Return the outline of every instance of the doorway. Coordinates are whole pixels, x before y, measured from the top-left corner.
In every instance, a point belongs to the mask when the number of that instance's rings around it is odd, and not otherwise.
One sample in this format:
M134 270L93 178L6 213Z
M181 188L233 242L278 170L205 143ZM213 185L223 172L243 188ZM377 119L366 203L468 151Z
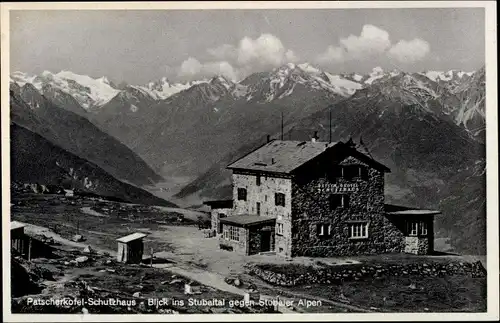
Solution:
M272 250L271 249L271 231L261 231L260 233L261 239L260 248L260 252L264 252Z

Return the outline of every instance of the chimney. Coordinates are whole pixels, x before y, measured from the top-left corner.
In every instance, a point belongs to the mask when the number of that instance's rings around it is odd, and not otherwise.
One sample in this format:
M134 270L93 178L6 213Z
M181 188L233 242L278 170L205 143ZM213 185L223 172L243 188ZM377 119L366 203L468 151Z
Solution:
M312 142L316 142L319 138L318 136L318 132L316 130L314 134L314 135L311 139Z
M270 135L267 135L267 142L268 144L271 140Z

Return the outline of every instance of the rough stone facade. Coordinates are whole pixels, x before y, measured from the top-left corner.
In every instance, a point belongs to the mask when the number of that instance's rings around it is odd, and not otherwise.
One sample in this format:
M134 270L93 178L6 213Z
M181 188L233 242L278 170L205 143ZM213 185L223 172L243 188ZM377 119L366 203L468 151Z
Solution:
M404 252L419 254L427 254L433 251L433 215L437 211L419 210L396 206L397 211L388 211L390 206L385 204L384 189L384 175L389 169L367 156L346 145L332 146L326 143L323 150L312 158L302 158L299 163L293 164L293 158L301 155L295 151L307 151L303 142L291 147L282 143L275 147L284 147L289 154L277 159L282 168L255 168L253 162L242 163L240 168L233 167L233 208L229 215L257 215L276 219L276 223L272 230L273 234L269 247L281 256L292 257L300 256L321 257ZM232 246L235 251L243 249L246 254L256 253L268 248L267 240L261 237L266 234L258 228L244 228L245 242L228 241L222 236L221 245ZM411 221L418 222L418 233L409 232L408 226ZM258 161L262 159L261 153L255 151L253 160ZM212 215L212 227L216 226L220 218ZM276 193L285 198L283 203L277 203ZM245 198L240 198L239 194L243 190ZM293 167L284 168L292 163ZM277 154L272 150L269 154Z
M365 166L367 170L367 178L356 177L351 180L347 180L341 177L330 179L319 164L315 172L308 172L295 180L293 186L292 215L292 245L291 256L325 256L381 253L388 252L401 252L404 247L404 224L398 221L391 221L385 216L384 207L384 173L373 168L352 157L347 157L338 164L343 165L358 165ZM357 188L345 194L349 195L349 207L332 209L329 204L331 191L320 189L327 184L356 184ZM369 235L365 238L349 238L350 224L359 223L367 223ZM325 237L318 236L317 229L318 224L330 225L330 234Z
M257 178L258 174L255 173L233 172L233 215L242 214L257 214L257 203L260 203L260 215L276 218L275 239L275 251L285 256L290 256L291 244L291 212L292 190L292 179L289 177L280 176L276 174L260 174L260 185L257 185ZM282 193L285 197L285 206L276 205L275 200L275 193ZM238 188L244 188L248 191L246 201L242 200L238 200ZM278 233L278 225L282 228L282 234Z
M214 232L215 230L217 235L222 233L222 227L220 224L220 219L222 218L231 216L232 214L233 209L231 208L217 208L211 210L211 227Z

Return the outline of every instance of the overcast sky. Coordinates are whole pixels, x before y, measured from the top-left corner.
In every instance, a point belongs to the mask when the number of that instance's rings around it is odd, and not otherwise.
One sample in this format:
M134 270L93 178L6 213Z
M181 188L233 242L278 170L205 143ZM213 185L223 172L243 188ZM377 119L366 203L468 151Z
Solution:
M396 68L407 71L440 70L459 69L467 71L474 70L485 64L484 8L442 9L427 9L365 9L237 10L105 11L11 11L11 70L37 74L45 70L56 72L67 70L96 77L105 76L116 82L124 81L134 84L140 84L166 76L173 80L194 79L220 73L234 79L239 79L253 72L268 69L289 62L309 62L333 73L342 72L369 73L376 65L388 70Z

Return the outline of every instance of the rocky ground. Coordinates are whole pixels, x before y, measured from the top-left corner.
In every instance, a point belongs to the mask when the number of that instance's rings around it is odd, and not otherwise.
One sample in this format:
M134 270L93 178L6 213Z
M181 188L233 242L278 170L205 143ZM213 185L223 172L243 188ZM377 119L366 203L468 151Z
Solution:
M187 313L259 313L272 312L272 308L235 306L230 306L230 301L241 302L243 297L196 283L185 277L171 273L167 270L150 267L146 264L134 265L117 263L112 257L101 253L59 249L57 247L50 258L37 258L27 261L19 257L12 257L11 262L12 313L99 313L103 314L148 313L164 314ZM41 305L42 301L65 300L82 300L82 303ZM226 299L224 305L208 303L204 306L203 301L214 300ZM185 294L185 283L196 287L192 294ZM169 299L169 304L159 304L151 300ZM112 304L109 299L116 300Z
M392 266L402 263L421 265L430 260L426 257L400 254L356 257L318 258L299 257L290 260L270 255L244 256L218 249L218 238L206 238L198 226L198 219L207 220L207 214L190 210L128 204L93 198L69 197L47 194L25 194L12 197L12 220L30 223L24 230L33 240L52 247L53 252L36 256L29 265L20 260L13 260L13 312L75 312L84 311L106 313L155 313L159 312L200 313L236 311L266 311L270 309L228 308L224 306L168 306L149 308L146 299L166 297L185 300L190 297L206 299L223 298L240 300L249 289L258 290L262 299L283 299L295 302L295 306L278 308L279 312L379 312L396 311L483 311L486 303L486 279L482 277L464 277L444 276L419 277L418 273L410 277L398 277L381 272L378 279L345 280L333 283L311 280L295 286L282 286L251 272L249 263L270 269L275 273L293 273L309 267L320 268L335 266L346 269L352 265L368 266L384 264ZM28 304L29 295L48 298L63 297L120 298L137 301L135 306L90 306L45 307ZM116 238L133 232L143 232L148 235L144 240L144 265L115 264ZM200 294L188 295L183 294L184 282L201 282ZM432 256L434 262L443 263L465 261L464 256ZM322 301L312 306L298 306L299 300ZM25 281L29 275L30 281L25 290L15 283ZM150 261L150 249L154 249L153 265ZM476 257L466 260L476 262Z

